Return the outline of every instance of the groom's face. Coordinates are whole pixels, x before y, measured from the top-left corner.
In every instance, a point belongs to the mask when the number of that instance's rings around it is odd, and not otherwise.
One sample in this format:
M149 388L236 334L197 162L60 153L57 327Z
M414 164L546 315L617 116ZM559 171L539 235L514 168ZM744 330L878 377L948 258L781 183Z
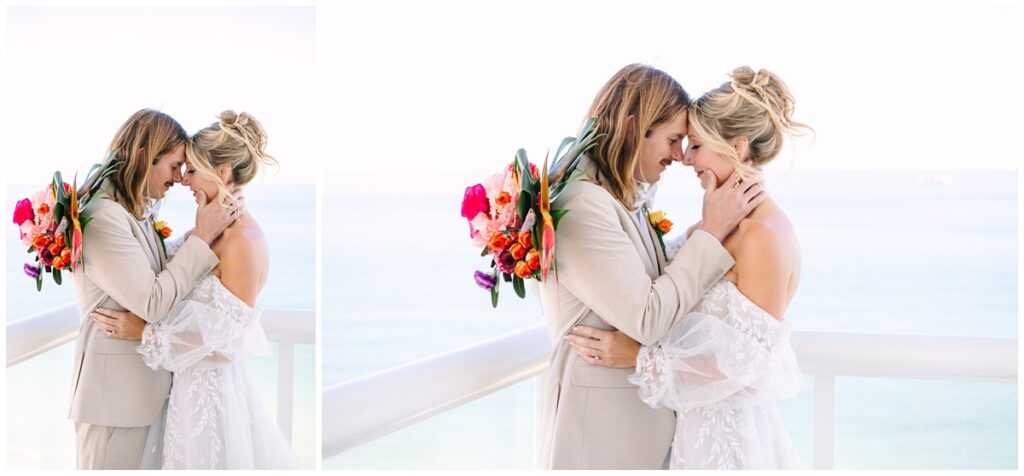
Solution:
M682 152L681 143L687 132L687 113L684 109L672 119L664 124L655 128L641 140L639 156L635 173L636 178L646 183L654 183L659 181L664 170L675 161L682 160Z
M185 147L182 143L171 152L158 158L150 171L148 185L148 197L155 199L162 199L173 185L181 181L181 168L185 161Z

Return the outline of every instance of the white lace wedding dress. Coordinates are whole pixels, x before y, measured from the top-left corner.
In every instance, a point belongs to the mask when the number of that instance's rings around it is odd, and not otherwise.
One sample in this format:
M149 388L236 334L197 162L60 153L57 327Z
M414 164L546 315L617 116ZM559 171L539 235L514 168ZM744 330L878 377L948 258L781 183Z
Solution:
M798 469L802 466L774 400L793 398L802 388L802 375L789 342L791 329L788 323L778 321L747 298L729 281L723 278L713 285L689 314L655 345L641 347L636 371L629 380L638 386L640 398L654 408L667 407L677 411L677 422L670 461L670 469ZM678 250L678 242L669 246Z
M173 383L165 410L166 415L150 428L143 460L142 468L185 469L284 469L299 468L289 444L263 404L244 364L244 357L269 354L269 345L259 321L260 310L250 307L225 288L216 276L210 275L201 280L192 293L158 324L146 326L139 351L149 367L173 371Z

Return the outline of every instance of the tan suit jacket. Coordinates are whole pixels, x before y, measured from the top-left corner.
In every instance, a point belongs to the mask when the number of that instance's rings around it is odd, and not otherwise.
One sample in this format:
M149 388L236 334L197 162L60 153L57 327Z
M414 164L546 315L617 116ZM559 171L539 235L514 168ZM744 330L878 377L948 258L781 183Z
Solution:
M583 361L563 338L576 324L608 329L601 319L643 344L652 344L666 334L699 300L703 294L735 264L732 258L715 238L701 230L694 233L669 265L652 227L634 211L628 210L594 179L599 176L591 159L583 156L579 167L586 177L567 186L552 207L570 210L560 222L556 237L556 268L540 286L543 310L554 348L542 403L540 466L545 469L661 469L669 451L675 428L675 415L671 409L652 409L639 399L636 387L626 380L634 370L592 366Z
M98 307L130 311L150 323L155 323L167 316L172 307L188 295L200 279L209 274L219 261L206 243L195 237L190 237L170 261L166 259L150 219L139 221L103 191L81 213L92 218L83 234L83 263L72 276L81 325L75 348L71 390L70 419L95 425L122 427L148 426L156 419L169 393L171 378L170 372L150 370L136 350L140 341L115 339L104 335L89 315Z

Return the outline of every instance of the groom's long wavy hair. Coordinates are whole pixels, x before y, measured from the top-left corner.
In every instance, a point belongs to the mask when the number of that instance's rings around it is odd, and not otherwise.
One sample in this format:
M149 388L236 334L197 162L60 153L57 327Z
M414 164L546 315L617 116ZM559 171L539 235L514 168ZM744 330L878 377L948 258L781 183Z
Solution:
M167 114L151 109L142 109L133 114L119 129L111 142L108 150L114 150L116 158L125 161L108 180L113 188L112 198L138 219L143 219L147 197L147 185L152 168L160 157L172 152L179 146L185 144L188 138L186 131L177 121Z
M597 131L607 135L589 154L604 177L603 186L628 209L634 209L640 192L640 186L635 174L641 140L649 135L652 130L670 121L690 105L690 97L680 84L665 72L644 64L631 64L619 70L602 88L595 98L587 115L597 117Z

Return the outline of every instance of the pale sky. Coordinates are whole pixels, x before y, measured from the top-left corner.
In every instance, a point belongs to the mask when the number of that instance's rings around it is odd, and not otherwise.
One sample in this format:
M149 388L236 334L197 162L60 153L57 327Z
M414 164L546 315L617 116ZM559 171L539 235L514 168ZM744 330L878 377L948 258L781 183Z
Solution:
M58 168L69 178L77 170L83 173L102 158L116 130L132 113L142 108L156 108L172 115L191 133L214 122L222 109L250 112L262 123L268 134L268 152L280 161L280 168L256 179L262 183L316 183L315 110L315 8L53 8L8 8L7 13L7 112L6 183L11 184L44 184Z
M795 118L816 128L817 138L783 154L794 170L915 170L1016 169L1018 164L1019 16L1016 7L863 8L765 7L734 6L727 8L445 8L359 9L321 7L325 130L338 131L325 141L325 176L376 176L446 172L472 181L493 172L523 146L536 162L565 135L573 135L597 90L618 68L632 62L649 63L674 75L694 97L721 83L732 68L741 65L772 70L788 83L798 103Z

